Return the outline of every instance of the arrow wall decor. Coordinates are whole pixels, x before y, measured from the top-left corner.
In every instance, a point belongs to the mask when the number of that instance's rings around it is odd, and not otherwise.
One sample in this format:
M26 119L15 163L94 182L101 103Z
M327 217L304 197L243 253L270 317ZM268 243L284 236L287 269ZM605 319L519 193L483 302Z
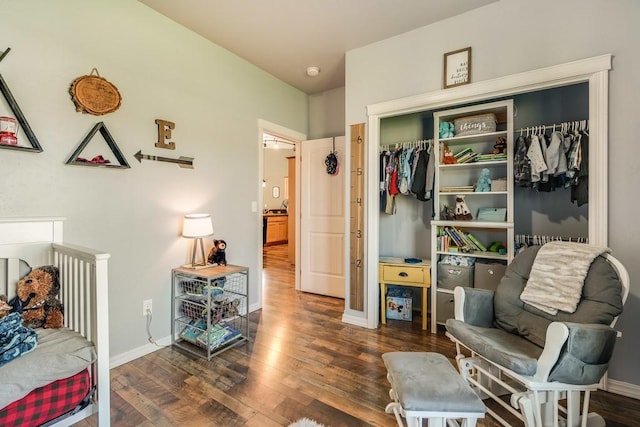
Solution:
M140 149L134 156L141 164L141 159L150 160L164 162L172 163L176 163L180 168L184 168L193 169L193 158L189 157L180 156L178 159L165 157L142 154Z

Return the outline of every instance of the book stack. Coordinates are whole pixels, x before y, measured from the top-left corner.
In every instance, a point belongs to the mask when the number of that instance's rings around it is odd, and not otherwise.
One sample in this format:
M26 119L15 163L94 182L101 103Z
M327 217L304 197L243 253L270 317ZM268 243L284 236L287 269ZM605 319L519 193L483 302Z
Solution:
M453 226L444 226L438 240L438 246L441 251L448 252L473 252L477 251L486 252L487 248L472 234L469 232L465 232Z
M473 192L475 188L471 185L469 186L446 186L440 187L440 192L445 193L454 193Z
M230 342L241 336L240 332L225 322L221 322L211 326L207 329L206 322L197 320L192 322L184 328L180 335L182 339L196 345L213 350Z
M205 348L209 347L210 350L213 350L232 341L240 336L240 332L228 324L222 322L211 326L207 332L203 332L197 339L197 344Z
M506 153L496 154L489 153L487 154L482 154L475 156L474 161L479 162L488 161L492 161L507 160L507 155Z
M468 163L474 161L478 154L473 152L471 148L470 147L466 147L456 154L454 156L456 159L458 164Z

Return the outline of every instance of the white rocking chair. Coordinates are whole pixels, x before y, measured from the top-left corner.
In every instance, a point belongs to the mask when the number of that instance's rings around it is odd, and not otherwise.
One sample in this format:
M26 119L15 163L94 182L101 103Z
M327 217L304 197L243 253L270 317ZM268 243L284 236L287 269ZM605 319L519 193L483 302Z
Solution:
M483 398L490 397L529 427L572 426L605 426L604 419L597 414L588 412L590 392L595 391L606 372L618 333L613 328L629 293L629 276L623 265L611 255L601 255L592 263L585 281L581 300L574 314L560 312L556 315L547 314L520 301L519 297L527 281L538 247L531 247L519 254L508 267L496 291L459 287L455 289L455 318L447 321L447 336L456 343L458 365L462 375ZM503 426L510 426L509 422L489 408L487 412ZM499 396L512 395L505 401ZM566 406L559 404L566 398Z

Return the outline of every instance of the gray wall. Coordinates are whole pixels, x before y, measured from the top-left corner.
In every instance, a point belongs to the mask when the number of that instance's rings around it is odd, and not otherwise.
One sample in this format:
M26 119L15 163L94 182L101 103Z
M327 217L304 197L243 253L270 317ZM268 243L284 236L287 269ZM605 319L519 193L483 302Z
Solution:
M430 224L432 213L432 201L418 201L415 197L399 194L395 197L396 205L396 213L392 215L381 212L379 226L380 256L416 257L426 259L430 258ZM415 141L432 138L432 136L425 136L425 132L430 131L423 128L423 114L416 113L382 119L380 126L380 140L381 146L393 146L398 143Z
M260 212L251 212L251 203L258 200L262 188L258 161L260 148L258 118L304 133L308 126L308 96L137 2L126 0L3 1L0 7L3 23L0 27L1 50L12 48L0 65L0 70L44 149L40 154L0 150L0 216L66 216L65 237L70 242L103 250L112 254L109 267L109 288L111 353L113 357L148 344L141 308L143 299L153 299L154 316L151 331L157 339L170 335L170 268L187 262L191 241L180 237L183 214L202 211L212 214L216 233L212 238L223 238L228 242L227 259L231 263L250 267L250 306L258 306L258 257L262 238L259 227ZM94 124L103 120L132 168L114 170L67 165L63 164ZM93 68L118 87L123 99L119 111L99 117L77 113L68 93L71 82L77 77L90 73ZM172 164L146 161L140 165L133 156L138 151L167 157L194 156L195 170L181 169ZM176 122L172 140L178 144L174 151L155 149L157 118Z
M633 0L592 0L588 2L577 0L551 1L504 0L444 21L349 52L346 58L346 123L366 122L366 105L442 89L442 59L444 53L468 46L472 46L472 81L476 82L608 53L614 54L609 90L609 243L614 253L628 268L631 278L631 292L618 326L624 334L618 341L610 371L610 378L640 386L640 372L637 368L637 357L640 347L636 325L640 323L640 285L633 279L640 276L640 268L636 248L640 233L634 213L638 205L635 188L640 184L640 169L634 155L637 137L636 117L640 104L637 94L640 88L637 72L640 67L640 57L637 52L638 26L640 19L640 2Z
M571 201L571 189L560 189L550 192L538 192L530 188L524 188L516 187L514 193L514 230L516 234L537 234L570 237L588 237L588 205L579 206ZM514 129L518 130L524 127L557 124L562 122L587 119L589 115L589 94L588 83L580 84L517 95L513 97L516 113L514 119ZM548 129L547 136L552 131Z
M309 125L308 140L345 135L345 87L338 88L315 94L309 96Z

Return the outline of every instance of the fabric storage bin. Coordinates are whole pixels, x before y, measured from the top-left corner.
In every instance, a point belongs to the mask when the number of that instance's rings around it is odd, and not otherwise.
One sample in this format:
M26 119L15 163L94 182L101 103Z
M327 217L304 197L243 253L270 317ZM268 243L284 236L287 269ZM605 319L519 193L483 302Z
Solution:
M469 287L473 287L474 279L474 266L461 266L438 263L438 280L437 284L438 288L449 289L453 290L456 286Z
M386 299L386 315L387 319L403 320L408 321L412 321L412 297L413 293L412 290L400 287L389 287L387 291Z
M495 290L497 286L504 274L506 269L506 265L501 263L488 263L476 262L474 274L474 287L482 289Z
M491 191L507 191L507 182L506 178L495 178L497 179L492 179L491 184Z
M454 318L454 309L455 305L454 300L454 295L450 293L438 292L437 295L437 308L436 321L439 323L445 323L447 319Z
M459 136L472 135L492 132L496 131L497 122L496 115L492 113L482 114L454 119L454 132L455 136Z

